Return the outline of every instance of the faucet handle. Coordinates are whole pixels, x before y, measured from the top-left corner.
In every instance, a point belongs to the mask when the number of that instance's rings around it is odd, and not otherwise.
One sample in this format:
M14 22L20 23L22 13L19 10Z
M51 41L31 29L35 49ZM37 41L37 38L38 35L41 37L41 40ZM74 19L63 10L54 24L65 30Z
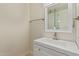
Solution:
M54 38L53 39L57 40L57 33L55 32L54 34Z

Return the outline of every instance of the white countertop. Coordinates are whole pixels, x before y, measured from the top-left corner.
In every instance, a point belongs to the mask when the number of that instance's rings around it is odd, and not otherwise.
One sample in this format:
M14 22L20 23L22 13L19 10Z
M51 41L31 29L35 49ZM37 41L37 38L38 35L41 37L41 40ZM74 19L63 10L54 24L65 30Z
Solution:
M75 43L76 42L71 42L60 40L54 40L50 38L41 38L36 40L33 42L39 45L44 46L48 48L56 50L67 54L72 56L79 55L79 50Z

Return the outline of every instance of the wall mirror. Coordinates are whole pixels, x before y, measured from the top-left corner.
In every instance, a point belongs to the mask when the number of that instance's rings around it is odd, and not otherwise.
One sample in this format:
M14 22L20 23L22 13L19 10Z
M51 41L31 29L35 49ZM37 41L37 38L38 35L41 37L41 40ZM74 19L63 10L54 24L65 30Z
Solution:
M73 20L73 13L72 8L73 8L71 3L51 3L53 4L49 4L45 6L45 31L48 32L72 32Z

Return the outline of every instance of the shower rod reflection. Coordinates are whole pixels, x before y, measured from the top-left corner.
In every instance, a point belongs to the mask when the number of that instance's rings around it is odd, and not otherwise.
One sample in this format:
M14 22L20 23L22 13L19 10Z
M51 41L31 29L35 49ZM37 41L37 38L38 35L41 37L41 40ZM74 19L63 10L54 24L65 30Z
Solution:
M46 19L43 18L39 19L31 20L30 23L32 23L34 21L42 20L43 21Z

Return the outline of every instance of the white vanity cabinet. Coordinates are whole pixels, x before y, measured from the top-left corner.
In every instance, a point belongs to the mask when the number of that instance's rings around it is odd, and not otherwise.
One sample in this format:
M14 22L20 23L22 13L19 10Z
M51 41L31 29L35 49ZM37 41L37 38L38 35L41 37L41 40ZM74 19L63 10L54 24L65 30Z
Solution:
M40 38L36 40L34 40L33 49L33 55L36 56L79 56L79 50L75 43L74 42L70 42L61 40L54 40L51 38Z
M73 16L74 11L74 7L72 3L52 3L54 4L49 4L45 5L45 31L48 32L72 32L73 24L73 18L74 14Z

